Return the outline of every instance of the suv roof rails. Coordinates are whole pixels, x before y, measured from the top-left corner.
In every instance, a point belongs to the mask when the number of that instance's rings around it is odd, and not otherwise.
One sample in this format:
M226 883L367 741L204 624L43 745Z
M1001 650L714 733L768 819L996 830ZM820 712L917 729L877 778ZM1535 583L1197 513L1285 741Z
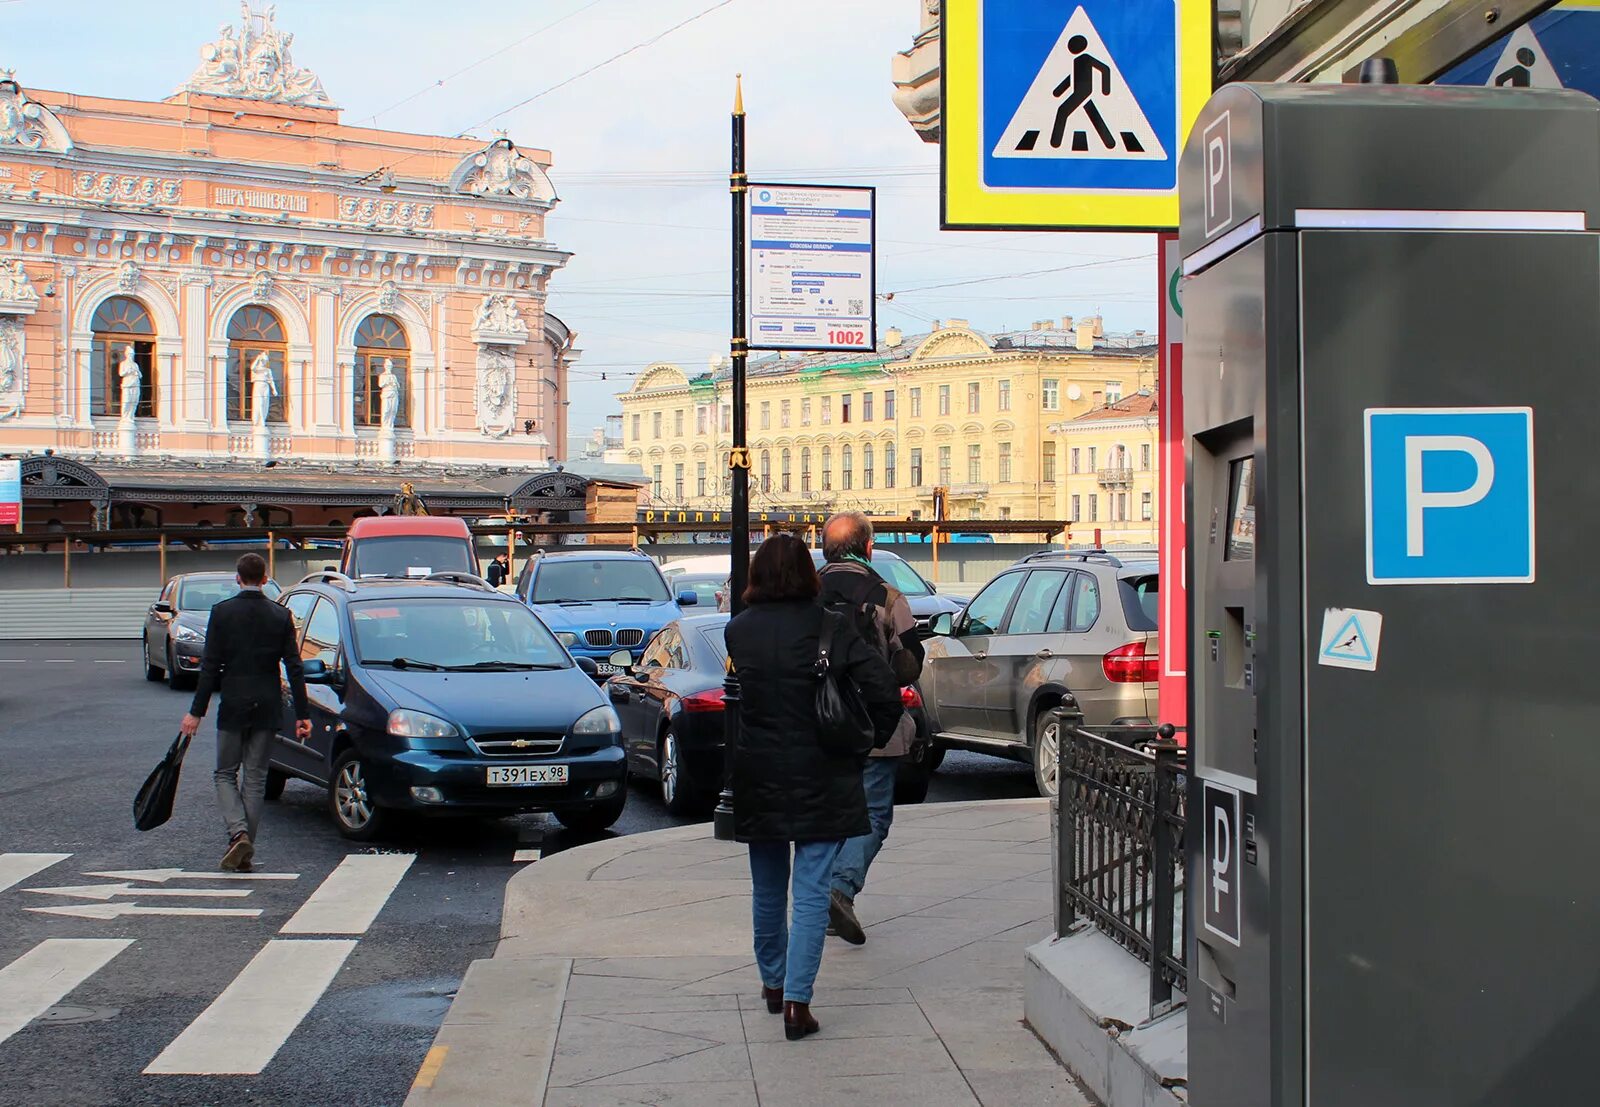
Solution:
M499 592L488 581L478 575L457 571L446 570L431 573L421 579L429 581L446 581L486 591Z
M1023 561L1028 562L1048 560L1058 560L1086 562L1093 561L1106 564L1112 567L1121 568L1124 563L1117 557L1102 549L1093 550L1049 550L1036 552L1027 556Z
M333 570L324 570L308 574L298 584L315 583L331 584L347 592L356 592L355 582L346 574Z

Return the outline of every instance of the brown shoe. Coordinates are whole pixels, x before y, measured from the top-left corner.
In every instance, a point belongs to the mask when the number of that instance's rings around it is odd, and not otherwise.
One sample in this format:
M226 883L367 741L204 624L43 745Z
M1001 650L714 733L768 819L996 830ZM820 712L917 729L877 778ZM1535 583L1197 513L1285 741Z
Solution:
M809 1004L792 1002L786 1002L783 1011L784 1017L785 1035L788 1040L799 1040L808 1035L817 1033L820 1029L820 1023L810 1014Z
M248 870L254 854L253 845L247 832L240 832L231 839L227 850L220 863L221 870L235 872Z
M782 988L768 988L763 986L762 995L769 1013L782 1013L784 1008L784 994Z
M866 943L867 937L855 913L852 899L844 895L841 891L835 889L830 892L829 915L830 931L854 946Z

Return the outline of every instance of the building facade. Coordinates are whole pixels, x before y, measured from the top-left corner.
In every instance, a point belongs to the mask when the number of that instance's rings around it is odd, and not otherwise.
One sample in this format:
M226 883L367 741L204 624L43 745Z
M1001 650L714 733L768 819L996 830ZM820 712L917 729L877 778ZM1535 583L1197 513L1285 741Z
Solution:
M1156 391L1146 390L1112 401L1069 420L1050 424L1047 432L1059 439L1066 469L1057 485L1057 517L1074 520L1073 537L1079 541L1092 541L1097 532L1105 546L1157 546L1159 513L1159 433Z
M349 126L315 75L294 64L288 35L246 6L242 22L202 48L200 65L175 94L157 103L30 89L0 70L0 453L75 457L103 473L134 465L183 472L188 462L226 459L335 467L545 467L565 440L566 367L575 356L573 334L544 308L549 278L570 257L547 240L546 222L556 202L548 153L500 137L488 142Z
M891 327L875 354L785 355L752 359L748 376L748 438L752 452L751 499L754 510L810 512L852 509L893 518L934 519L934 489L948 489L947 519L1064 519L1065 441L1045 428L1155 386L1157 348L1146 335L1107 338L1100 320L1065 318L1019 331L988 336L952 319L926 335L907 338ZM644 469L655 508L727 509L731 412L728 370L720 365L693 375L676 364L651 364L622 396L623 456Z

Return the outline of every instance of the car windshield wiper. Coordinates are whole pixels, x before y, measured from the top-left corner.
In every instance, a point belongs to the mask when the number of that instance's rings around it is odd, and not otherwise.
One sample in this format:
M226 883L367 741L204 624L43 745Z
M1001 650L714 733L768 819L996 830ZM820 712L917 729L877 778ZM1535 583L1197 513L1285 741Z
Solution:
M387 665L398 670L403 670L412 668L433 671L442 671L445 667L434 663L403 657L397 657L386 661L382 660L365 662L368 664Z
M531 602L538 604L554 604L562 606L589 606L594 601L570 599L536 599Z
M476 671L515 671L554 670L567 667L560 664L533 663L510 661L481 661L474 664L446 666L442 667L447 671L455 672Z
M665 600L656 600L641 598L626 598L613 601L619 604L632 604L653 605L651 604L666 602Z

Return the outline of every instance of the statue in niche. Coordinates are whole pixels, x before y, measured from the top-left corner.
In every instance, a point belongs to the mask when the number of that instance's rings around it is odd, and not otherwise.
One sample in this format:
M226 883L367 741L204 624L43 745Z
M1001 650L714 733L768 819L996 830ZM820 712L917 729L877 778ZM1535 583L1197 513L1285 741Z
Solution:
M378 380L380 391L380 415L382 428L391 430L395 427L399 413L401 380L395 371L392 359L384 358L383 368Z
M0 420L10 418L21 412L23 400L20 384L22 365L21 344L17 326L13 320L0 320Z
M125 345L117 370L120 386L120 421L124 423L132 423L141 399L142 385L142 371L135 359L135 351L133 345Z
M266 425L273 401L279 394L269 356L265 351L258 354L251 364L249 370L251 385L251 418L254 426L261 427Z

